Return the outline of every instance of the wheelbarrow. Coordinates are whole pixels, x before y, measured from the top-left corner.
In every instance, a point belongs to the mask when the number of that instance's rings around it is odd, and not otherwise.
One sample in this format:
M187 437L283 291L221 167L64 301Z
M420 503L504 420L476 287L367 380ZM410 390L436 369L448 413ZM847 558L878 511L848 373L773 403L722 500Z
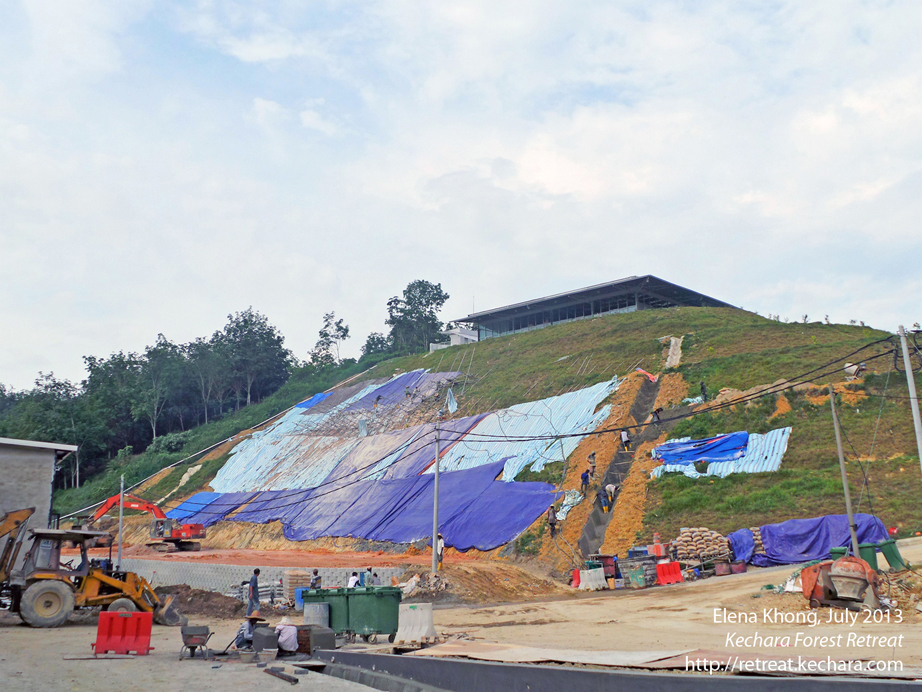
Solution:
M187 652L189 658L195 658L196 649L200 648L204 659L211 659L212 655L207 646L208 642L213 635L208 626L193 626L187 625L181 627L181 633L183 644L180 654L180 661L184 658Z

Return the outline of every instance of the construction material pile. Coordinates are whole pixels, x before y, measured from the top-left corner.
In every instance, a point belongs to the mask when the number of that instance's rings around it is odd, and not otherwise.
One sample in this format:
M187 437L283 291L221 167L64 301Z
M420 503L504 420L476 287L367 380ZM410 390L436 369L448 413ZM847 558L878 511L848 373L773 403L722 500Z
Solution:
M765 554L765 552L761 534L761 527L751 527L750 530L753 534L754 548L754 554Z
M312 576L311 572L300 570L285 570L283 574L282 584L283 588L283 594L286 599L291 600L295 598L295 589L300 588L309 588Z
M703 527L699 528L682 528L675 542L678 559L682 561L687 561L720 558L728 558L730 553L729 544L726 538L717 532Z

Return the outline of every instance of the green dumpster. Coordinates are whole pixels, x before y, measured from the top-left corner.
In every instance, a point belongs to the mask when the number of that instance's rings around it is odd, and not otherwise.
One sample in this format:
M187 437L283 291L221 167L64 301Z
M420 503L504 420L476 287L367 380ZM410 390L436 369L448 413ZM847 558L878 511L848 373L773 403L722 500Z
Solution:
M876 571L878 569L877 554L876 556L877 545L874 543L866 543L864 544L859 544L859 556L870 565L870 567Z
M908 565L906 564L901 555L894 539L890 539L877 544L886 559L889 566L895 572L903 571L909 569Z
M844 557L848 554L848 547L830 547L831 558L834 560Z
M329 604L330 628L337 634L350 631L349 622L349 602L348 598L350 589L342 588L307 590L302 592L303 603L318 603L325 602Z
M368 639L375 635L383 635L391 638L398 631L398 621L399 605L402 599L402 590L397 587L362 587L347 589L348 597L349 630Z

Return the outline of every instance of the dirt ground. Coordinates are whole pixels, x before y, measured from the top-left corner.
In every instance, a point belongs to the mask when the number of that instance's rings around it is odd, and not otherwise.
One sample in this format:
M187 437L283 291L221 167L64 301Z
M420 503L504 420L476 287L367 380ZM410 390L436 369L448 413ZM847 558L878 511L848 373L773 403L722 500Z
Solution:
M781 584L795 568L787 566L765 569L752 568L748 573L637 591L619 590L559 599L497 606L437 608L434 621L441 634L467 634L475 639L532 646L595 650L662 650L687 648L789 655L900 660L906 666L922 666L922 633L919 614L907 611L903 623L865 623L862 615L855 624L825 624L831 612L841 614L843 610L819 609L817 625L765 623L762 610L802 611L805 601L800 594L774 595L760 589L764 584ZM742 646L728 644L727 637L732 635L791 636L790 646ZM898 647L873 647L847 646L849 635L860 636L904 636ZM813 637L843 635L842 645L824 648L794 643L797 631ZM728 624L724 621L715 622L715 608L720 621L724 607L730 613L755 613L757 624ZM922 543L900 549L905 558L915 563L922 561Z

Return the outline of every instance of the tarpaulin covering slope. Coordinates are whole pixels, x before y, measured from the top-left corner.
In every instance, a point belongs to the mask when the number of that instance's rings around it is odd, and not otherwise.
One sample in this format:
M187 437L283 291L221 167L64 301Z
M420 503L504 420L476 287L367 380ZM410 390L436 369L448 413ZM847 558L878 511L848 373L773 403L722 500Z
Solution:
M201 524L207 527L222 520L235 510L255 497L258 493L254 492L218 493L198 493L174 510L167 513L168 518L182 519L184 523ZM184 506L197 509L196 511L183 517L177 515L182 512ZM206 496L214 496L205 503Z
M700 461L719 462L728 461L742 457L745 453L749 437L748 432L736 432L704 439L668 442L656 447L653 452L654 457L661 460L666 464L682 464L689 465Z
M675 463L670 462L656 468L651 473L651 477L658 477L665 473L681 473L691 478L697 478L705 476L716 477L725 477L732 473L756 473L777 471L786 451L792 428L785 427L762 434L749 434L744 454L738 458L721 461L710 461L707 470L700 474L695 468L692 461L683 460Z
M489 414L443 456L441 469L452 470L471 468L507 458L502 480L511 481L526 467L538 472L548 463L560 461L571 454L582 439L578 437L557 439L514 439L521 438L550 437L554 435L592 431L608 417L610 406L605 406L596 411L598 404L617 389L619 382L615 379L562 395L517 405Z
M774 565L790 564L831 558L830 548L848 546L851 541L847 515L830 515L807 519L798 519L762 526L760 530L765 554L753 554L752 564L762 567ZM881 520L875 516L866 514L855 514L854 518L857 525L857 535L859 543L877 543L888 539L887 532Z
M197 493L173 509L166 512L167 517L172 519L185 521L186 518L197 513L209 504L221 496L221 493L203 491Z
M426 373L420 370L396 376L387 382L368 384L344 399L337 393L315 395L299 404L266 429L254 432L231 451L229 460L220 470L210 485L220 492L317 487L359 444L359 422L381 412L388 406L408 414L441 384L457 376L459 372ZM329 400L340 402L321 413L314 413L314 407L325 409ZM370 410L379 394L383 397L374 413ZM412 383L410 400L405 397L405 388ZM383 452L383 457L400 447L398 443L394 448ZM380 441L366 441L365 444L379 445Z

